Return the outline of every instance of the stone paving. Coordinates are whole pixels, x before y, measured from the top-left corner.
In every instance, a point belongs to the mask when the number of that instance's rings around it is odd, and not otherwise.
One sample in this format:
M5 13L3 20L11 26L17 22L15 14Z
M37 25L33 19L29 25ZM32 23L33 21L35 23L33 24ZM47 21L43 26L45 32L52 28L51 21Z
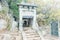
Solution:
M26 35L27 40L41 40L41 37L39 35L33 28L29 27L30 28L26 27L25 26L24 31Z
M23 40L22 34L21 31L9 31L3 30L1 31L0 32L0 40ZM24 32L26 33L27 40L40 40L40 39L39 35L35 32L35 30L30 29L32 28L27 28L27 31L26 28Z
M1 33L0 31L0 40L22 40L21 32L12 32L7 31L3 32Z
M38 27L40 28L40 31L42 31L42 35L45 40L60 40L60 37L54 36L50 34L50 30L49 26L44 27L46 26L42 27Z
M15 32L10 31L2 30L4 31L0 31L0 40L23 40L23 39L22 35L20 31L13 31ZM40 31L42 32L42 37L43 35L44 40L60 40L60 38L52 35L50 33L50 28L48 27L40 27ZM28 32L28 31L27 30L27 32ZM29 32L29 34L30 34L30 33Z

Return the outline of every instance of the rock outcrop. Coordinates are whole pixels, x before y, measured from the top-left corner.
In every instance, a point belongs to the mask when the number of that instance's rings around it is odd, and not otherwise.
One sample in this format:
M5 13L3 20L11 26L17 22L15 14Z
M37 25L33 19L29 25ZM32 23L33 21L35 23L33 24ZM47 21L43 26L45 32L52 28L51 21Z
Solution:
M9 13L9 8L7 2L5 0L1 0L0 3L0 32L1 30L5 31L6 30L10 28L11 24L11 18L8 13ZM4 29L5 29L5 30L4 30Z

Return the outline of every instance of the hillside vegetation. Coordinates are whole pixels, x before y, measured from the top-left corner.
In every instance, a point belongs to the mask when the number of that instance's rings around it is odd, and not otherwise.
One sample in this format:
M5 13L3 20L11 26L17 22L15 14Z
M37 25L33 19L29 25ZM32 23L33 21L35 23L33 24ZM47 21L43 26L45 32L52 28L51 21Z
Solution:
M38 8L37 9L37 16L38 24L45 25L49 24L52 20L60 20L60 0L34 0L35 5L36 4ZM29 3L33 2L32 0L28 0L28 2L31 2Z
M58 20L59 19L60 21L59 16L60 18L60 8L59 4L60 6L60 1L59 0L55 1L57 0L26 0L24 1L30 3L34 2L37 6L37 18L39 23L40 21L39 25L41 23L45 25L45 24L49 24L51 20ZM15 17L19 18L19 12L18 8L17 3L21 3L22 0L6 0L9 6L9 9L13 12L13 16L17 16Z

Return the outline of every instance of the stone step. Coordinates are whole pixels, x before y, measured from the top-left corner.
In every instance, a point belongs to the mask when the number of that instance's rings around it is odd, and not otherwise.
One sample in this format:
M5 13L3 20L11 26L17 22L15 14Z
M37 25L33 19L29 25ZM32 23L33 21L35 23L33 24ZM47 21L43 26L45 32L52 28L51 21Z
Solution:
M24 31L26 36L28 40L40 40L40 37L36 31L31 28L24 28Z
M25 30L23 31L28 32L35 32L35 31L30 29L30 30L25 31L27 30Z
M39 38L41 37L31 36L27 36L27 38Z
M33 31L31 32L25 32L28 33L37 33Z
M22 37L21 32L8 32L0 34L0 40L9 40L7 39L12 40L22 40Z
M33 35L39 35L35 33L29 33L26 35L30 35L28 34Z
M41 38L39 37L27 36L27 38Z
M26 36L40 36L37 34L26 34Z
M28 35L32 35L33 37L33 35L40 36L38 34L34 34L30 33L31 34L26 34L28 37Z
M32 40L40 40L40 38L26 38L29 40L29 39Z

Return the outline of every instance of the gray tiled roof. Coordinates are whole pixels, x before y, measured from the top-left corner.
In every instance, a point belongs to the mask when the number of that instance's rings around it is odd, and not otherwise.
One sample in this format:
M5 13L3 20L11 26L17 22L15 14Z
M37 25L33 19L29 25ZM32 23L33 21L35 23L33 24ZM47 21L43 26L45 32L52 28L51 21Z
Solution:
M21 3L17 5L22 6L32 6L37 7L37 5L29 3Z

